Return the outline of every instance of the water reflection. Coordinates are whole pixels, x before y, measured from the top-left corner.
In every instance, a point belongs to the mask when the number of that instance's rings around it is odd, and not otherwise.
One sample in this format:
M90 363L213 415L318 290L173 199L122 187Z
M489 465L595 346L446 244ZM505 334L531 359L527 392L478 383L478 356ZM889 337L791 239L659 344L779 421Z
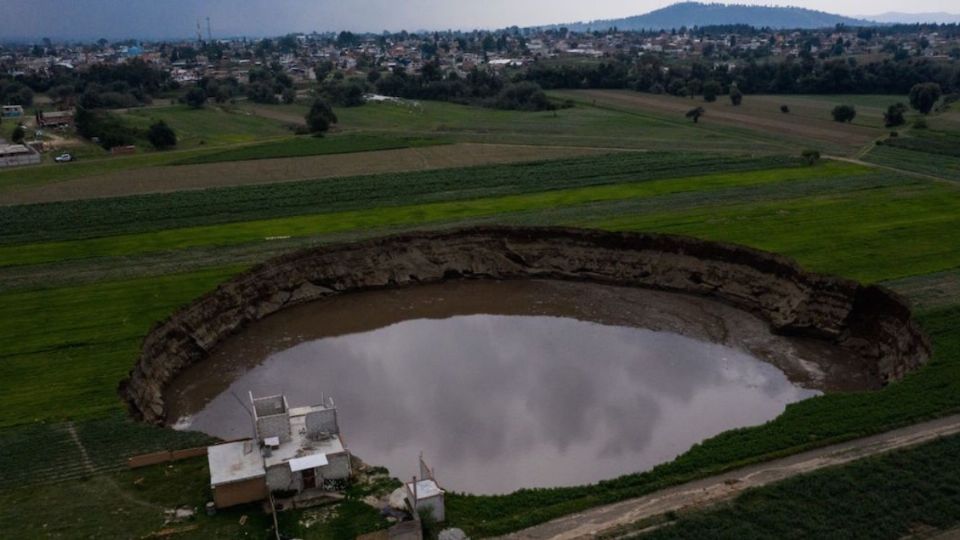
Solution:
M762 423L782 413L785 405L817 394L793 385L779 369L737 350L671 333L545 316L468 315L439 319L408 320L375 330L305 342L274 353L235 380L201 410L179 424L227 438L249 436L249 421L230 392L240 395L286 393L292 404L313 403L322 391L336 398L348 446L367 462L384 465L403 478L415 473L416 456L422 450L437 467L440 480L447 488L482 493L502 493L525 487L583 484L645 469L669 460L703 439L731 428Z

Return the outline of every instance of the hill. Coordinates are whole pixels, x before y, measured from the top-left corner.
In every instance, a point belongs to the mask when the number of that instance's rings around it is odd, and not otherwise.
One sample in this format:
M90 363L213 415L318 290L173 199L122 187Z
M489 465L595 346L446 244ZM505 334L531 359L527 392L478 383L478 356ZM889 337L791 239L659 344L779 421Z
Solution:
M882 14L870 16L864 16L864 18L873 21L886 24L922 24L926 23L949 24L960 23L960 14L954 14L943 12L915 13L888 12Z
M869 21L797 7L779 7L744 5L709 4L696 2L681 2L646 14L618 19L601 20L564 25L572 30L581 31L588 29L603 29L613 27L624 30L656 30L678 28L682 27L744 24L756 27L785 28L823 28L843 24L851 26L868 26L876 24Z

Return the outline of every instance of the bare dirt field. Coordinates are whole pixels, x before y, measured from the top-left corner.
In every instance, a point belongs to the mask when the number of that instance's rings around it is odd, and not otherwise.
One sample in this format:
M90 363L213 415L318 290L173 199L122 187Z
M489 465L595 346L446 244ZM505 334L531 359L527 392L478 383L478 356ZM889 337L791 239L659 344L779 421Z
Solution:
M637 109L644 112L676 116L678 120L683 120L685 113L695 107L700 106L707 111L700 123L706 126L717 125L741 128L759 132L787 142L795 141L817 143L827 149L841 153L852 153L884 133L880 128L865 124L848 124L835 122L828 116L831 103L790 99L790 115L780 112L780 102L784 98L773 96L747 96L740 107L734 107L723 95L715 103L706 103L702 100L624 91L586 90L570 92L570 96L589 100L597 104L626 109Z
M158 193L241 185L260 184L395 172L403 172L554 159L609 153L614 150L607 149L462 143L451 145L305 157L215 163L211 164L155 167L114 172L0 193L0 205L28 204L69 200L116 197L149 193Z

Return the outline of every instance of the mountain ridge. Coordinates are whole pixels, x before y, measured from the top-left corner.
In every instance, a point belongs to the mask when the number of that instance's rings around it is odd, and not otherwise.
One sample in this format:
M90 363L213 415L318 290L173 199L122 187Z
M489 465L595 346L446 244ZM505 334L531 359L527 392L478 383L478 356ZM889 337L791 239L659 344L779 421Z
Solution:
M870 26L878 24L872 21L798 7L786 6L765 6L733 4L705 3L689 1L676 3L641 15L566 24L548 25L554 28L564 27L576 31L607 29L613 27L623 30L667 30L683 27L743 24L756 27L765 27L781 29L808 29L832 27L841 24L849 26Z

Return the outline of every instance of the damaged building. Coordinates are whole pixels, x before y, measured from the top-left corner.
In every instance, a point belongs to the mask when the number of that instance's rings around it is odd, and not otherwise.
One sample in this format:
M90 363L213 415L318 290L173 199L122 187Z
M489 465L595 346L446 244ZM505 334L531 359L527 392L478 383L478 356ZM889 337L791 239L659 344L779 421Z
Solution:
M331 398L319 405L308 407L290 408L284 395L255 398L250 394L251 414L254 427L254 438L209 447L208 455L214 503L220 508L264 500L272 493L298 496L318 492L335 490L351 476L351 457L341 438L336 409Z

